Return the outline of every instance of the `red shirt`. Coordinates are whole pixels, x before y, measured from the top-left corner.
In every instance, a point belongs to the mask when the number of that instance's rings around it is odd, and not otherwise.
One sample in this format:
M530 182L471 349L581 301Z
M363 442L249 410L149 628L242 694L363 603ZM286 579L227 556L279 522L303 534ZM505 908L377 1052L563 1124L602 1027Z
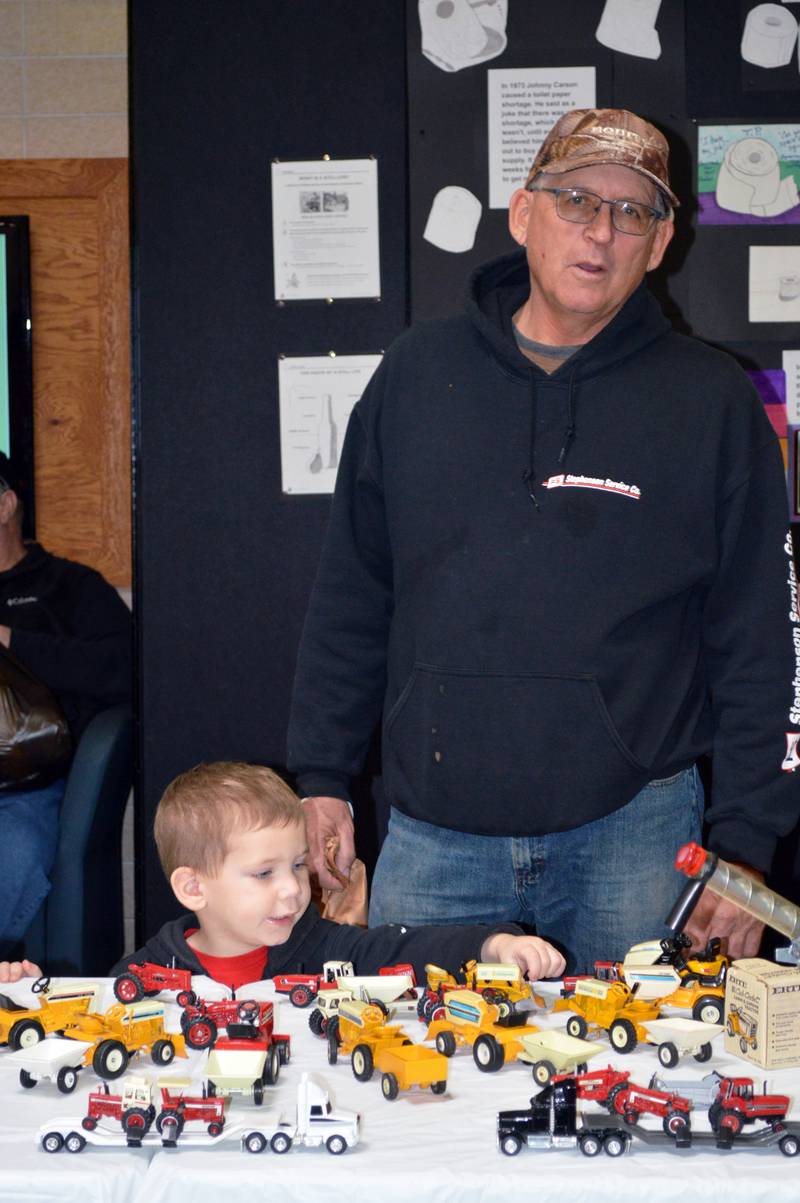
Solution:
M212 956L192 948L206 973L211 979L227 986L234 991L244 984L262 980L264 976L268 959L268 948L265 946L239 955L227 957ZM187 929L185 935L187 940L199 929Z

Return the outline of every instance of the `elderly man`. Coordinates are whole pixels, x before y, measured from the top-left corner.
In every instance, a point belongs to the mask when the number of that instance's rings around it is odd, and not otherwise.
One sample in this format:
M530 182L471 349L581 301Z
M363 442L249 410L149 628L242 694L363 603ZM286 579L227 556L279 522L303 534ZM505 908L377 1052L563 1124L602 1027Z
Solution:
M757 873L768 870L777 840L798 820L798 783L789 749L800 721L792 627L796 622L782 465L774 433L743 371L725 354L673 333L643 281L671 243L676 198L669 187L667 142L653 126L625 110L579 110L557 121L510 206L510 231L522 249L476 271L465 316L415 326L394 344L351 417L329 530L300 648L289 740L289 761L305 794L315 864L326 836L339 836L339 868L346 870L354 850L347 790L382 711L383 783L393 810L373 882L370 922L520 920L563 945L572 967L586 970L597 957L620 957L634 941L657 936L681 884L671 865L681 843L699 836L704 816L696 759L713 754L713 791L705 814L711 848ZM694 943L726 936L733 956L755 952L761 931L742 913L710 897L692 919Z
M75 743L93 715L108 706L129 700L131 691L131 628L129 611L115 590L94 569L54 556L36 544L23 541L20 485L14 468L4 453L0 453L0 641L25 667L49 687L61 704ZM35 788L20 789L4 777L0 766L0 960L27 929L50 887L48 876L57 848L59 809L65 786L64 776Z

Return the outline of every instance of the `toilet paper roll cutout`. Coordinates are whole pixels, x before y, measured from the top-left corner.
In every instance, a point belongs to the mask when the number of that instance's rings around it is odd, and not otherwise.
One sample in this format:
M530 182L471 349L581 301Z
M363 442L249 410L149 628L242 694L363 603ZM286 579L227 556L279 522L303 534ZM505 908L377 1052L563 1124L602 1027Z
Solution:
M602 45L618 52L654 60L660 58L661 44L655 26L662 0L607 0L595 36Z
M741 45L741 57L751 64L767 68L775 68L787 65L791 60L798 37L798 21L788 9L777 3L764 3L758 5L747 14Z
M423 235L424 239L441 249L453 253L462 253L473 248L478 224L482 213L482 204L470 191L462 187L451 185L441 189L434 198Z
M452 72L493 59L502 53L507 46L506 29L508 0L417 0L422 38L422 53L443 71Z

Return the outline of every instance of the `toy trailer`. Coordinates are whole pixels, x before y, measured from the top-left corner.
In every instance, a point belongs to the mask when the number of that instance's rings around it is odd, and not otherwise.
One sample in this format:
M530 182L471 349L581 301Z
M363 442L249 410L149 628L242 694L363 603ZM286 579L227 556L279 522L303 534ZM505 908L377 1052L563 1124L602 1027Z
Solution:
M54 1081L59 1091L65 1094L71 1093L76 1087L79 1073L83 1066L83 1056L94 1046L90 1043L53 1036L28 1048L23 1048L5 1058L5 1064L19 1068L19 1081L23 1088L32 1089L41 1081Z
M576 1038L557 1030L526 1033L521 1038L522 1047L517 1055L517 1060L531 1064L534 1081L541 1086L547 1085L556 1073L584 1073L589 1059L606 1050L605 1045Z
M692 1055L700 1064L708 1061L712 1054L711 1040L723 1030L723 1024L712 1024L697 1020L673 1017L647 1021L643 1021L641 1025L647 1034L647 1043L656 1046L658 1058L661 1064L668 1068L674 1067L684 1055Z
M381 1087L384 1098L391 1101L397 1098L400 1091L404 1091L416 1086L422 1089L429 1088L434 1095L444 1094L447 1087L448 1059L433 1049L417 1044L405 1044L379 1050L374 1059L375 1068L382 1073Z

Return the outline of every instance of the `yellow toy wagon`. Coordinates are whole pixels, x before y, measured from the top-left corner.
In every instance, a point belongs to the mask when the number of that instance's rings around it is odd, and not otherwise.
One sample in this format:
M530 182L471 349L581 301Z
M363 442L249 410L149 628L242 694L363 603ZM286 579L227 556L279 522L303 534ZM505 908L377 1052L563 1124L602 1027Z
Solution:
M381 1084L382 1093L387 1100L395 1100L401 1090L407 1090L414 1086L424 1089L429 1088L435 1094L442 1094L446 1091L448 1066L447 1058L434 1049L418 1044L407 1044L385 1048L377 1052L374 1059L375 1067L382 1073Z

